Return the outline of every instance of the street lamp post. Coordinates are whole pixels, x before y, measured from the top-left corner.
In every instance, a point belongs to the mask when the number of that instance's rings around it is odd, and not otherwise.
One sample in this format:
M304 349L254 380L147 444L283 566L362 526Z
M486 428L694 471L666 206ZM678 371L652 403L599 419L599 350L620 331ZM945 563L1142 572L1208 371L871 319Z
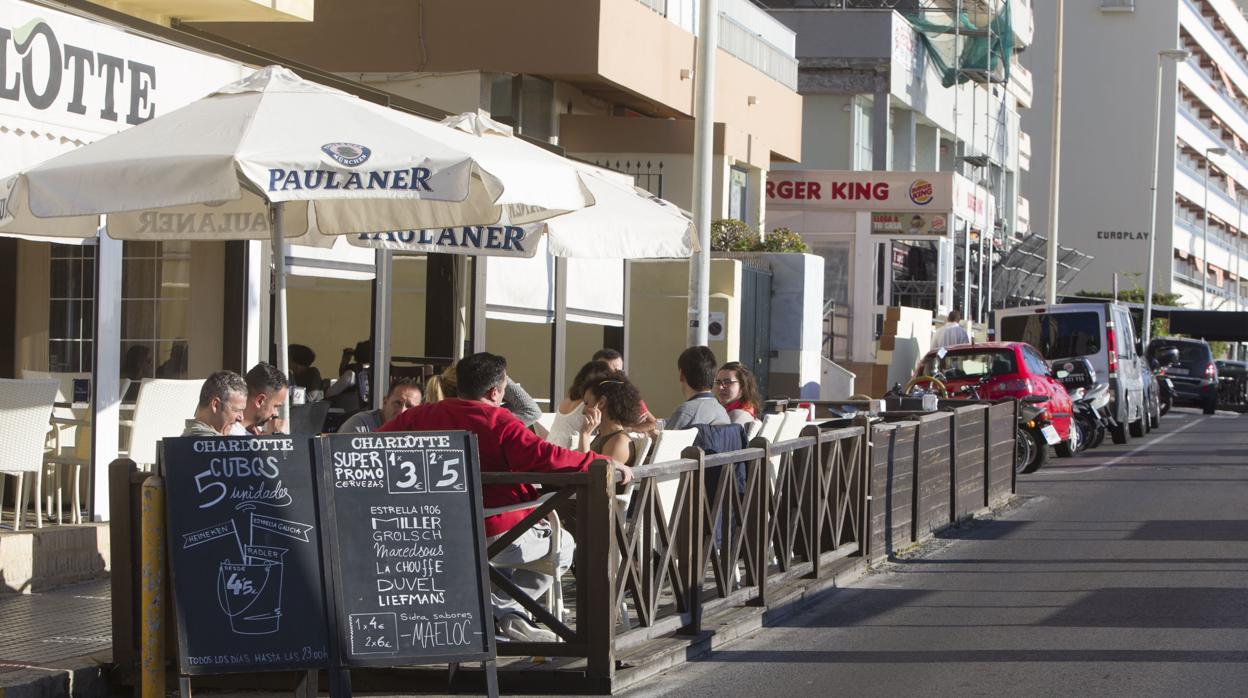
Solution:
M1211 165L1210 157L1214 155L1222 156L1227 153L1226 147L1207 147L1204 151L1205 164L1203 181L1204 185L1204 201L1202 247L1202 283L1201 310L1207 310L1209 266L1208 249L1209 217L1209 208L1208 204L1209 192L1208 182Z
M1060 149L1061 143L1063 38L1064 30L1064 0L1056 0L1056 29L1053 103L1052 108L1051 165L1049 188L1049 238L1047 242L1046 261L1046 303L1051 304L1057 303L1059 239Z
M1150 181L1150 201L1148 227L1148 251L1144 314L1143 319L1143 345L1146 349L1151 339L1151 324L1153 303L1156 245L1155 239L1157 212L1157 195L1159 168L1160 119L1164 61L1168 60L1177 62L1187 60L1190 56L1190 52L1182 49L1159 50L1156 77L1156 96L1154 114L1152 173Z
M1242 285L1241 262L1242 258L1241 239L1244 235L1243 228L1243 206L1244 200L1242 196L1237 196L1238 218L1234 248L1235 256L1235 273L1236 277L1235 294L1235 308L1237 312L1242 311ZM1242 361L1243 344L1237 341L1235 348L1235 358Z

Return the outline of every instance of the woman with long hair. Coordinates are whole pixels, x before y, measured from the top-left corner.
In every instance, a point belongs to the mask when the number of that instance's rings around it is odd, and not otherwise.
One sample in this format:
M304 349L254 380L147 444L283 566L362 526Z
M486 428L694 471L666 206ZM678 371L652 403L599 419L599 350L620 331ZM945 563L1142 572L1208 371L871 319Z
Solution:
M733 423L746 424L755 421L762 410L762 400L759 388L752 372L739 362L728 362L719 369L715 382L716 397L727 412Z
M605 379L614 372L605 361L591 361L582 366L574 378L569 388L567 396L558 405L556 415L544 440L560 446L576 450L587 450L589 443L589 437L598 426L597 422L589 422L586 418L586 406L585 402L590 385Z
M588 450L633 467L636 459L635 445L627 432L641 420L640 393L624 373L618 371L590 386L585 399L587 413L590 420L598 422L598 435L588 444Z

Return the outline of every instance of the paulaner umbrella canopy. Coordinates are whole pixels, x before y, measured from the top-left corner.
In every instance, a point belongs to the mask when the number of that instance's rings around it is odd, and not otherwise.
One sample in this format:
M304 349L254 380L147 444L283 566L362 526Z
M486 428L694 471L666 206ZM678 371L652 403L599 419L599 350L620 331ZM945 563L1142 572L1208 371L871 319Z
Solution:
M573 162L520 140L481 135L376 105L345 93L303 80L281 66L270 66L182 108L54 158L4 180L0 189L0 232L80 238L96 236L100 214L107 214L108 235L120 239L214 240L272 238L277 312L276 335L279 369L288 371L283 238L314 244L330 235L466 225L492 225L504 220L517 224L531 223L592 205L594 200Z
M460 226L351 235L351 245L406 251L492 256L531 257L536 253L539 238L546 237L548 253L555 257L613 259L686 258L697 248L691 219L676 206L634 185L632 177L580 162L574 162L595 201L595 205L536 223L523 224L507 219L494 226ZM515 140L510 126L496 122L481 114L466 113L446 118L442 123L464 131L503 140Z

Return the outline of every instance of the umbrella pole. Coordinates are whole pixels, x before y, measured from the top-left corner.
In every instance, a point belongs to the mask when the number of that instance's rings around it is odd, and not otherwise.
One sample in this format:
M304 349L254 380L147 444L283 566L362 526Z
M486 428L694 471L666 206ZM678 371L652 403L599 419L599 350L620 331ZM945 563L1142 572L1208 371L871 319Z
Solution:
M274 326L277 367L289 381L289 371L288 348L289 342L287 317L286 270L284 244L284 202L272 203L272 282L275 296L274 301L275 322ZM281 407L281 418L290 430L290 395Z

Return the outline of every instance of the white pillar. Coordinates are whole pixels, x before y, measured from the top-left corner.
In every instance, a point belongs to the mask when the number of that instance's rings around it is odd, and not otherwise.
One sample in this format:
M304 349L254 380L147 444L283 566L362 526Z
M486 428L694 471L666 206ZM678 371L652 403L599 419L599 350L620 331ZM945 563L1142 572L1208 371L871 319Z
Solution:
M391 353L391 337L390 333L392 313L392 252L388 250L377 250L375 256L375 303L373 321L373 384L371 388L373 408L380 409L383 405L389 386L389 372Z
M687 333L687 345L706 345L708 338L708 316L710 264L710 230L714 179L712 167L713 155L715 71L719 17L718 0L701 0L697 46L697 63L695 69L695 125L693 203L694 220L700 249L692 255L690 262L689 289L689 313Z
M262 241L247 241L245 280L246 285L244 331L243 372L261 361L262 356L267 356L267 347L269 343L268 319L268 249Z
M102 227L97 237L96 264L95 320L93 351L93 388L92 392L94 420L91 431L90 458L90 514L93 521L108 521L110 517L108 466L119 454L119 433L121 334L123 243L108 236Z
M286 247L284 237L284 203L272 204L273 217L271 241L272 274L275 320L274 325L276 364L283 376L289 376L288 346L289 342L286 288ZM281 419L289 426L289 420L290 399L283 401L280 411Z

